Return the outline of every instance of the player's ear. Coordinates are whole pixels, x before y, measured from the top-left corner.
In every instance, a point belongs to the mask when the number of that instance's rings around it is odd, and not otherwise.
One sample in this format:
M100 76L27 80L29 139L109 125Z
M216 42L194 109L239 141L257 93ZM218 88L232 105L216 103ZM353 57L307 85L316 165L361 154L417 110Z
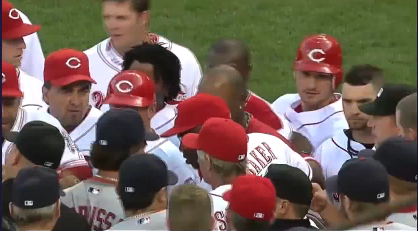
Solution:
M147 108L148 118L151 119L156 113L156 103L155 101Z
M54 211L54 215L57 220L61 215L61 211L60 208L61 202L59 199L56 203L55 209Z
M44 83L44 86L42 88L42 97L44 102L48 105L49 105L49 93L50 89L48 89L45 85Z
M148 27L149 23L150 15L150 11L145 11L141 12L139 17L140 17L142 24L144 27Z

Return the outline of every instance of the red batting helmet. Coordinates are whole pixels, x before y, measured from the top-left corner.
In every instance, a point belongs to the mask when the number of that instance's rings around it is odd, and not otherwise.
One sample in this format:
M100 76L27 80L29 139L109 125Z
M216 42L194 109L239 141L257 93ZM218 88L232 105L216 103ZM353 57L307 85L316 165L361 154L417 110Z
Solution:
M329 35L323 34L309 36L304 39L300 45L297 52L297 56L294 65L294 69L300 71L306 71L330 74L336 75L335 83L335 87L338 87L342 79L343 74L342 63L342 53L341 48L337 40L333 37Z
M135 71L131 70L127 70L120 73L113 77L109 84L108 89L107 95L104 101L104 104L118 105L122 106L141 107L146 107L150 105L154 102L155 98L155 86L152 80L143 72Z

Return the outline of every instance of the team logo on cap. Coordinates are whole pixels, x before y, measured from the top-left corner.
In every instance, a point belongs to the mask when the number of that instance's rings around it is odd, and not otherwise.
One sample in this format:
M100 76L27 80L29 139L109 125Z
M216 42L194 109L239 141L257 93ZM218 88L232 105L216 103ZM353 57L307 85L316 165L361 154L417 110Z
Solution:
M9 13L9 18L14 19L15 19L15 20L20 18L20 15L16 8L14 8L10 10Z
M33 206L33 201L29 200L25 200L27 201L24 201L24 205L27 206Z
M124 93L128 93L132 91L133 89L133 85L130 81L126 80L122 80L120 81L115 84L115 86L119 92Z
M125 187L125 192L131 193L135 192L135 189L132 187Z
M383 88L381 88L377 94L377 97L380 97L383 91Z
M377 194L377 199L381 199L385 197L385 193L381 193Z
M260 219L264 218L264 214L262 213L255 213L254 216L254 218L259 218Z
M69 58L66 62L66 65L71 68L74 69L76 69L80 67L81 66L81 62L78 58L74 57Z
M241 161L245 159L245 155L239 155L238 158L239 161Z
M46 162L45 161L44 166L49 167L50 167L54 164L51 162Z
M326 59L323 56L322 58L318 58L318 59L313 56L317 53L321 53L319 54L325 55L325 52L323 50L319 49L315 49L311 50L308 54L308 58L315 62L319 63L323 61L324 60Z
M2 83L3 85L6 81L6 77L4 73L2 73Z

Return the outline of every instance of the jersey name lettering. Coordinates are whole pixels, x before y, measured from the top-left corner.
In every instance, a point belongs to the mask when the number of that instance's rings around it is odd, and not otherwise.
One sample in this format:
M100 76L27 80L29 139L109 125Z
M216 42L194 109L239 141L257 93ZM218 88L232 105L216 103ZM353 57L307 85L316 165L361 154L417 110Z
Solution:
M95 207L91 208L90 206L79 206L78 209L78 213L86 217L90 226L91 226L92 230L101 231L109 229L112 225L116 216L114 213L106 211L106 210L101 208Z
M219 230L226 230L227 228L226 219L225 215L223 211L218 211L214 213L214 219L216 220L217 224L217 225L216 229Z
M271 162L277 158L268 144L264 142L262 142L262 143L249 152L249 156L251 156L256 162L253 161L249 159L247 160L248 164L247 172L251 174L256 175L260 173L263 169L270 165Z

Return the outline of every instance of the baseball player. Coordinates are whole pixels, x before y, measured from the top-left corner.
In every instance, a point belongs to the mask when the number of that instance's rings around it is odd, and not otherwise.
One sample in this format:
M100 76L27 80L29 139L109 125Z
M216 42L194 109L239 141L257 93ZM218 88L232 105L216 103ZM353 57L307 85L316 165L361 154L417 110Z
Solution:
M398 104L396 108L396 119L397 127L398 127L400 131L400 135L407 138L411 140L417 140L418 136L417 131L417 93L414 93L408 96L407 96L401 100Z
M40 25L32 25L24 23L18 11L10 2L2 1L2 62L6 62L13 65L16 69L15 72L17 72L20 88L24 95L20 105L23 107L31 107L38 108L46 106L42 99L42 82L34 77L30 76L20 69L23 53L27 45L24 40L24 37L32 34L36 32L40 29Z
M97 123L96 134L96 139L92 145L91 156L91 162L94 168L98 169L98 173L94 176L72 187L65 190L66 195L60 199L66 205L85 217L90 225L92 230L106 230L120 221L125 217L125 213L115 189L118 182L119 173L119 169L123 161L131 155L143 152L145 145L145 140L154 138L153 134L146 133L142 119L135 111L128 109L112 109L103 114L99 119Z
M247 135L243 127L229 119L219 118L209 118L203 125L199 134L191 133L185 135L182 140L183 146L197 151L198 155L198 161L203 178L207 183L211 185L213 189L210 193L213 206L213 216L216 221L215 230L227 230L226 209L229 203L221 197L225 192L231 189L232 182L240 175L245 175L247 164L246 160L247 152Z
M150 18L149 9L150 0L103 0L103 22L107 33L110 37L91 48L85 51L89 59L91 75L98 83L92 87L91 99L90 103L99 108L100 108L104 100L108 85L112 77L122 70L123 57L130 48L145 42L159 44L172 52L177 56L181 63L181 91L177 92L182 96L179 100L190 97L195 93L201 78L201 70L199 62L193 53L188 49L172 42L165 37L148 32L149 16ZM107 110L106 107L101 110ZM122 20L121 18L127 18Z
M357 158L357 153L361 150L366 149L372 149L374 146L374 136L367 124L369 117L358 109L358 106L375 100L380 90L384 83L384 76L383 72L380 68L366 64L366 65L353 66L345 76L342 86L342 102L344 115L349 125L349 129L344 129L336 132L334 136L323 142L315 151L313 157L321 164L325 179L326 178L337 175L340 168L346 161L352 158Z
M43 97L48 107L43 108L42 110L49 113L57 119L69 134L77 146L80 153L89 160L91 144L95 139L95 126L98 119L102 114L101 111L89 105L89 96L92 84L97 83L90 77L88 57L83 52L71 49L62 49L50 54L45 61L44 76Z
M342 55L340 46L336 39L331 36L322 34L307 37L300 45L294 65L294 76L298 92L297 94L287 94L279 98L273 102L272 107L277 114L282 115L290 122L294 130L308 138L312 145L314 150L323 142L327 139L331 137L337 132L348 128L342 109L341 94L335 93L343 77L342 60Z
M238 40L232 39L222 39L211 46L207 59L206 68L212 68L218 65L224 64L232 66L238 70L243 78L247 86L252 69L251 56L249 49L246 44ZM246 95L245 111L249 112L256 118L267 125L277 130L285 137L289 139L291 134L292 129L289 122L280 116L274 113L273 109L271 108L270 103L260 97L250 90L247 90Z
M56 127L60 130L66 143L66 146L58 171L63 174L68 172L80 179L83 179L91 175L91 171L85 159L78 151L77 147L71 138L59 122L54 117L47 113L36 110L26 109L19 107L23 94L23 93L19 88L18 78L16 70L13 66L3 64L2 71L2 132L3 136L10 131L20 131L23 126L28 122L38 120L43 121ZM5 160L10 152L14 144L8 141L3 139L2 146L2 164L5 165Z
M111 108L131 108L138 112L144 122L145 127L148 132L153 133L158 137L154 130L151 127L150 121L154 116L156 112L156 105L155 86L152 80L143 72L129 70L127 71L123 71L115 76L110 82L107 95L104 101L104 104L109 104ZM178 177L178 184L196 183L200 181L198 174L192 167L186 164L182 154L177 147L167 139L163 138L160 138L154 141L147 141L145 152L154 154L162 159L166 164L169 170L174 172ZM170 187L168 191L170 193L173 187Z
M24 37L23 38L27 47L24 51L22 56L20 68L29 75L35 77L43 82L43 71L45 58L43 52L39 38L37 32ZM25 14L18 10L20 16L23 22L23 23L31 25L31 22Z

